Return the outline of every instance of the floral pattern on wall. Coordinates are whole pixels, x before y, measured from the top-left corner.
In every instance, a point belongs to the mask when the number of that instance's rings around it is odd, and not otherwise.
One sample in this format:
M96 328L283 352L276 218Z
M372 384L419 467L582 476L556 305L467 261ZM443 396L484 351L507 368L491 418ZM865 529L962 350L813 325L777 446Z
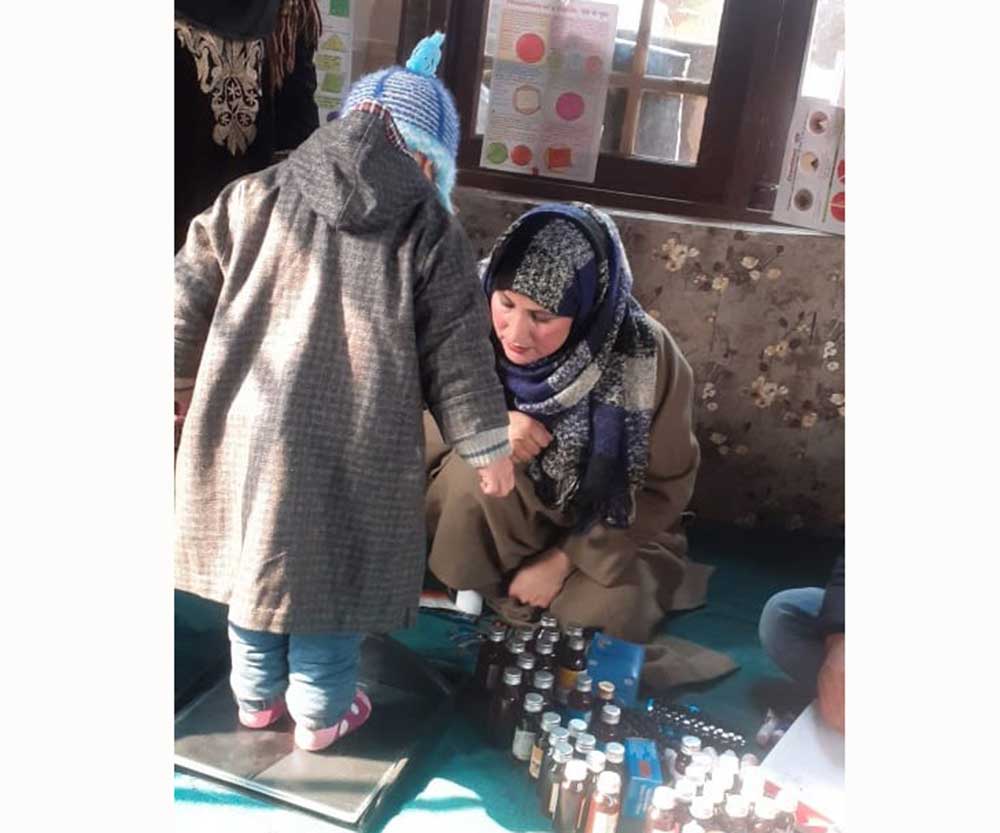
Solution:
M691 509L701 518L752 527L773 527L840 535L844 524L845 346L844 301L844 239L788 229L685 222L676 219L611 211L628 252L635 280L633 291L644 308L670 330L694 369L696 430L703 458ZM487 254L497 236L531 204L472 189L457 189L459 216L479 257Z

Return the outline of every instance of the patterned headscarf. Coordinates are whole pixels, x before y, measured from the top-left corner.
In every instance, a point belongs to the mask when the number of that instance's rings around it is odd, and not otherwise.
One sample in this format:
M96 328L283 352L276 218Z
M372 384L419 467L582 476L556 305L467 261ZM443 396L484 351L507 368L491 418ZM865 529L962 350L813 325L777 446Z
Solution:
M655 396L656 362L655 338L648 317L631 293L632 275L616 226L608 215L582 203L544 205L523 215L501 236L483 267L483 285L488 298L493 293L499 273L514 275L510 289L529 298L554 314L574 317L568 340L555 354L521 367L507 360L494 334L498 368L512 408L541 421L554 437L551 443L529 464L528 472L540 500L548 507L571 513L579 531L599 522L618 529L630 526L634 519L636 490L644 483L648 461L649 433Z

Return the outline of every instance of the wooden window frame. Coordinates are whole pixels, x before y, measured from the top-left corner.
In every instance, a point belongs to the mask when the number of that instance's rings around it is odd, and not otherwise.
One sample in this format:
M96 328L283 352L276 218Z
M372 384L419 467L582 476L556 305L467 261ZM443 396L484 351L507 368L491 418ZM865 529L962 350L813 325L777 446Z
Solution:
M644 75L654 0L645 0L631 73L614 73L611 85L629 89L620 152L633 147L641 97L646 90L687 93L709 96L697 164L673 163L606 153L600 155L593 184L527 176L479 168L483 138L474 136L489 0L424 0L419 21L404 1L400 43L400 57L408 53L416 38L439 27L448 32L442 78L454 93L461 118L461 141L458 160L458 184L504 193L515 197L558 201L581 200L609 207L734 221L770 224L786 133L795 102L816 0L727 0L720 23L714 67L710 83L653 77Z

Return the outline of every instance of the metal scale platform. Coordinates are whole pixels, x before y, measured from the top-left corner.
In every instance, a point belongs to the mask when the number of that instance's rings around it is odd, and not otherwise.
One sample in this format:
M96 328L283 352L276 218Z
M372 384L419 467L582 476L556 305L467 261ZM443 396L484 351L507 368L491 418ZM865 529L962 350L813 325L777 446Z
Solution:
M373 715L365 725L321 753L304 752L293 745L291 720L287 715L268 729L253 730L240 726L227 676L177 714L175 721L175 767L320 815L348 829L363 831L377 819L389 793L420 754L429 749L453 706L453 688L419 657L389 637L368 636L362 644L360 683L373 701Z

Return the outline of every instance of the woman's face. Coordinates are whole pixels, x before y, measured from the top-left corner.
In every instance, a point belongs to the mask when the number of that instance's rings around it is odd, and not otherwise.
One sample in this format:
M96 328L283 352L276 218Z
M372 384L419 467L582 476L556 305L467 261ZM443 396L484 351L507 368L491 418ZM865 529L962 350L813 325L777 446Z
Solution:
M493 329L508 360L517 365L527 365L545 358L559 350L567 340L573 321L572 317L554 315L524 295L508 290L496 290L491 295L491 310Z

